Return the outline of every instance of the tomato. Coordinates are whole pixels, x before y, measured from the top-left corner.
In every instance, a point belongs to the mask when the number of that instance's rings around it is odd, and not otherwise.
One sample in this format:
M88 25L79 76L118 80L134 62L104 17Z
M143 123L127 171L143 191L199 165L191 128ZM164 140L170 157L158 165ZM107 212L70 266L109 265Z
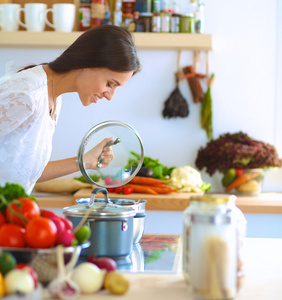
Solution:
M109 177L105 177L104 181L105 179L105 185L112 185L113 183L113 179L112 178L108 176Z
M6 223L5 215L4 214L0 212L0 226L1 226Z
M54 222L50 219L43 217L39 217L31 220L26 226L26 231L25 238L26 242L30 247L35 248L48 248L54 245L55 242L57 237L57 228Z
M116 187L115 190L116 193L121 194L123 191L123 187Z
M28 264L20 263L15 266L16 269L23 269L27 271L31 276L34 282L35 289L37 287L38 283L38 275L36 271L30 266Z
M25 229L21 226L17 224L5 223L7 224L2 225L0 229L0 246L7 247L11 247L20 248L25 247L25 238L24 240Z
M108 192L115 192L115 188L107 188Z
M6 217L7 221L13 223L21 225L25 225L27 222L36 217L40 216L40 209L37 203L31 199L22 197L11 202L6 208ZM21 216L18 215L20 214Z
M123 189L123 193L127 195L133 193L134 192L134 188L131 186L125 186Z
M244 171L243 169L236 169L236 176L239 177L243 175Z

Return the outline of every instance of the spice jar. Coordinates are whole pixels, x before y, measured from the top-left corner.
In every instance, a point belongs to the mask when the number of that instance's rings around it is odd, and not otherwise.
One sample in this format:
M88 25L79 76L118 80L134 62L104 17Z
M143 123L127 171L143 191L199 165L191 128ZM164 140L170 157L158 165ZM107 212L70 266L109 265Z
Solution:
M195 22L194 15L190 14L192 15L185 15L181 16L180 24L181 32L190 33L194 33L195 31Z
M144 32L151 32L152 30L152 13L148 12L142 12L144 13L140 13L140 19L142 20L143 24Z
M246 229L246 221L244 215L235 205L236 195L212 194L207 194L203 196L192 197L190 200L190 205L184 212L183 245L183 275L189 287L193 297L198 300L221 300L234 299L238 290L240 287L243 274L242 251L243 239Z

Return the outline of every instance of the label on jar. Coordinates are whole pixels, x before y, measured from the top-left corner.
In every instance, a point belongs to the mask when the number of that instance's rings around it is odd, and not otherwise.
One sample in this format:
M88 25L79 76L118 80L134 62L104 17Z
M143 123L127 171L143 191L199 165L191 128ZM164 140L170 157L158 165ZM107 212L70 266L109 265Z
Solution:
M99 19L103 19L105 18L106 6L103 4L95 3L91 3L91 17L95 19L95 18Z
M79 14L80 24L80 28L85 28L89 27L90 29L91 23L91 11L90 7L82 7L80 8L79 9Z
M171 19L170 27L170 31L176 33L180 32L180 17L178 16L172 16Z
M162 15L161 16L161 32L170 32L170 16L166 14Z

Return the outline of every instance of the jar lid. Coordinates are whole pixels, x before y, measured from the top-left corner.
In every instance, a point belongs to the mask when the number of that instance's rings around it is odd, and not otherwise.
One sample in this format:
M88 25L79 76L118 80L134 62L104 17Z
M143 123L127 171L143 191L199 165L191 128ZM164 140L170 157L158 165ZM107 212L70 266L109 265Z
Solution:
M221 194L203 194L205 195L196 196L192 196L189 201L205 202L209 203L222 204L226 203L233 202L236 200L236 196L235 195Z
M140 16L147 17L152 17L153 13L149 12L142 12L141 11Z

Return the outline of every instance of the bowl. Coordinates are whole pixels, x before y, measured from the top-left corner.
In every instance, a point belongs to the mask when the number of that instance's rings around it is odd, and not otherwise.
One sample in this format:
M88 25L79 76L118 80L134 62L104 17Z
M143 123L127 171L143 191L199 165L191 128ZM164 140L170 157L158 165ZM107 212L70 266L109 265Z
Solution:
M33 268L37 272L39 281L44 287L53 279L58 275L57 258L57 247L42 249L24 248L20 248L0 247L0 251L4 252L8 252L12 254L15 258L18 263L23 263L27 264ZM76 248L77 248L77 255L80 256L82 249L88 248L90 246L90 242L86 242L86 243L79 245L71 247L64 247L63 250L64 261L65 265L69 262Z
M224 172L219 172L219 177L221 185L223 188L224 192L230 193L239 196L256 196L260 194L262 190L262 186L264 177L264 169L229 169Z

